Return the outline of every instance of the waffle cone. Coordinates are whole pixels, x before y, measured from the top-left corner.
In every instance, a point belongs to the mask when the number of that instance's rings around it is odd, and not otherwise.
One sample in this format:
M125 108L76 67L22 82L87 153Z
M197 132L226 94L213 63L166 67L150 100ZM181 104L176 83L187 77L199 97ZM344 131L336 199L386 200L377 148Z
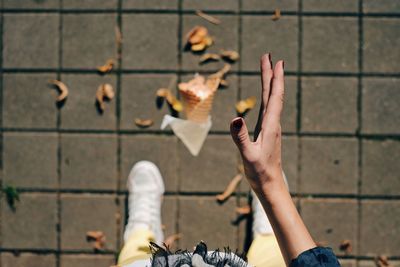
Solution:
M207 98L203 99L196 95L192 91L186 90L179 90L182 100L186 117L189 120L200 123L206 122L211 110L215 92L211 93Z

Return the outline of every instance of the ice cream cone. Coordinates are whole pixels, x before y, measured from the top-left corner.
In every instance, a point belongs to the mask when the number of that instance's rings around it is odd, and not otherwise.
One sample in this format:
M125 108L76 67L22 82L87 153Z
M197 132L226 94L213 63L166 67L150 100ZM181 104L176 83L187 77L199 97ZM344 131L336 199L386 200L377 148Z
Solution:
M188 90L179 90L181 95L185 113L188 120L194 121L200 123L206 122L211 111L214 95L215 92L209 94L206 98L202 99L193 92Z

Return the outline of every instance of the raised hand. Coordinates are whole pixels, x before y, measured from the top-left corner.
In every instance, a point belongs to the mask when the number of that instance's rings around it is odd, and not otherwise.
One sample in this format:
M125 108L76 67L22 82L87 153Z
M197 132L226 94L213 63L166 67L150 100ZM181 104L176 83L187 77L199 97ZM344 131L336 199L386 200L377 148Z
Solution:
M241 154L244 166L246 176L253 190L257 192L268 187L272 188L274 186L283 184L281 161L281 128L280 119L283 106L284 90L284 61L278 61L273 69L270 54L266 54L261 57L260 67L261 71L262 90L260 110L254 136L254 142L250 141L247 127L243 119L239 117L234 119L231 123L231 135Z

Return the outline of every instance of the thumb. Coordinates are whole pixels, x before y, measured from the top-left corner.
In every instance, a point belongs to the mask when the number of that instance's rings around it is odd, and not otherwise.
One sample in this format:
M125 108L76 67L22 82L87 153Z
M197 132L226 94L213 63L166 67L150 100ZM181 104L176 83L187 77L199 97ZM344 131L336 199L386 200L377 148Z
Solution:
M232 138L235 143L239 149L241 153L247 148L249 147L250 143L250 141L247 127L244 121L241 117L236 117L238 118L233 119L230 126L230 130Z

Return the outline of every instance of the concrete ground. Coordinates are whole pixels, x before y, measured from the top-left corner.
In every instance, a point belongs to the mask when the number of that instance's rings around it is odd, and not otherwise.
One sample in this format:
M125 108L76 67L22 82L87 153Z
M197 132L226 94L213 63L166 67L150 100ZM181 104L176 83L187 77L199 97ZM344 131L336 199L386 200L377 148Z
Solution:
M211 248L227 246L241 250L245 249L247 218L237 219L234 207L246 205L249 186L243 182L235 195L222 205L216 203L214 195L222 190L236 173L239 157L229 137L229 122L235 115L234 105L237 100L260 93L258 64L261 53L271 51L275 60L284 58L286 71L286 100L283 118L283 163L293 197L315 240L334 249L345 266L374 266L374 256L386 254L395 266L400 266L400 4L398 0L282 0L201 0L2 0L0 43L2 47L0 80L1 120L1 181L3 188L8 185L15 186L21 193L15 211L10 210L3 195L1 202L0 266L112 266L121 247L127 196L125 184L129 170L136 161L145 159L153 161L160 167L167 189L163 209L163 221L167 234L183 233L178 247L191 249L199 240L206 240ZM156 89L168 86L171 80L186 81L197 71L211 73L223 66L221 62L198 65L198 57L184 50L184 36L194 25L205 25L215 39L215 44L207 51L218 52L220 48L237 50L241 56L228 77L229 87L218 91L214 105L212 129L199 156L194 158L170 130L160 131L161 119L168 109L157 110L155 103ZM116 98L107 103L105 113L100 115L93 104L98 85L106 82L112 84L117 91ZM121 57L112 73L102 76L95 71L97 67L116 55L115 26L122 28L123 42ZM56 92L47 85L49 79L60 79L71 89L64 107L58 108L55 103ZM105 252L95 253L85 236L88 230L104 231L107 239ZM200 9L222 20L220 26L213 25L194 14L195 9ZM137 117L154 119L154 126L140 130L133 122ZM344 240L350 240L353 251L346 253L338 248ZM257 113L253 110L247 116L247 125L254 125ZM282 17L275 22L271 18L276 7L282 10Z

